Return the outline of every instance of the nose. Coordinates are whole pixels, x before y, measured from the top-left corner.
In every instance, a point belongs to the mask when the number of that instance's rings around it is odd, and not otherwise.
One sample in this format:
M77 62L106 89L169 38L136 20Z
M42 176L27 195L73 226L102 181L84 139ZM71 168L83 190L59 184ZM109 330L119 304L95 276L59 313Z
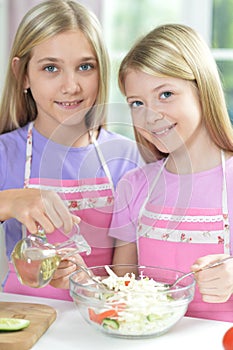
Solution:
M61 89L63 94L74 94L80 91L81 89L80 83L78 79L78 78L74 72L69 72L71 73L65 73L62 78L62 84Z
M147 123L150 124L154 124L155 122L164 118L163 114L161 112L154 108L151 108L147 107L146 110L145 114Z

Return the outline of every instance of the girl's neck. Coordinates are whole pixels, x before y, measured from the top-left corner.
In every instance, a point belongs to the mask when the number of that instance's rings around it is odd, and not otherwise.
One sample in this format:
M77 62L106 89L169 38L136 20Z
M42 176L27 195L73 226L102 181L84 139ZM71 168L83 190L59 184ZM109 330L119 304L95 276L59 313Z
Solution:
M178 156L171 153L167 162L166 169L172 173L185 174L197 173L209 170L218 166L221 164L221 153L220 149L216 147L217 148L209 150L206 152L204 151L193 155L186 151L182 155Z
M215 145L211 139L207 136L203 139L199 139L189 145L186 145L175 151L170 154L166 167L168 171L175 173L184 174L196 173L206 171L216 167L221 164L221 151L219 147Z
M198 173L209 170L216 167L221 164L221 151L219 147L213 142L204 126L203 126L198 129L197 133L187 140L186 144L173 152L170 153L168 161L166 166L167 170L173 173L184 174Z

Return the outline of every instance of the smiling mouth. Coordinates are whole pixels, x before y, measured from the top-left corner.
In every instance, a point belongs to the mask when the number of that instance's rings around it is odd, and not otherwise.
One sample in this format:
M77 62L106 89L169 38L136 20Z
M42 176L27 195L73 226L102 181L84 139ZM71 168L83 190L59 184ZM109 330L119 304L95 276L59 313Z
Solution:
M79 104L84 100L77 100L79 101L65 102L57 102L57 104L65 107L69 107L81 105Z
M176 124L173 124L169 126L167 126L167 127L156 131L152 131L152 134L156 136L166 135L168 132L174 128L176 128L174 127L178 124L174 123Z

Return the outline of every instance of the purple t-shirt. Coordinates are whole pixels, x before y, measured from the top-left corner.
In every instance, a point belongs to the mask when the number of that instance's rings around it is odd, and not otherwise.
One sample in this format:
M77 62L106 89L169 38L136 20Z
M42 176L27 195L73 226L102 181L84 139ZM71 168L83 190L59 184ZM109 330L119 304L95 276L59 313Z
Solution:
M31 173L31 178L72 179L78 179L102 177L106 177L105 173L94 145L91 144L86 147L75 148L66 146L50 141L39 133L33 127L33 141ZM0 190L4 190L14 188L23 188L24 184L24 176L26 157L26 145L28 125L0 136ZM135 141L129 139L121 135L101 129L98 139L98 143L100 147L111 174L114 185L115 186L121 177L128 171L136 167L142 163ZM9 256L16 242L22 237L21 228L21 224L14 219L10 219L4 223L4 227L6 234L7 255Z
M222 165L206 171L189 175L179 175L171 173L164 169L154 189L150 195L149 202L154 206L162 207L164 206L172 208L222 208L222 190L223 180ZM148 195L148 191L162 165L162 161L145 165L141 168L135 169L126 174L118 183L116 191L112 222L109 234L112 237L128 242L134 242L136 239L136 232L139 214L141 208ZM226 161L226 176L227 188L228 210L230 224L231 244L231 254L233 249L233 180L233 156Z

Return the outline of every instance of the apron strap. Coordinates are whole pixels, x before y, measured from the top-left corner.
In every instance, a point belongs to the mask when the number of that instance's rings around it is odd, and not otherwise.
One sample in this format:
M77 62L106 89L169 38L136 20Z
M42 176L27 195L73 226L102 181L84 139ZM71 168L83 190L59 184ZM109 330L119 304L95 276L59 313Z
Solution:
M165 167L168 160L168 156L167 158L165 158L163 163L156 176L154 180L148 190L148 193L145 200L144 201L140 209L138 219L138 223L140 223L143 213L143 212L150 197L153 191L156 186L159 179Z
M225 154L223 150L221 150L221 156L222 166L223 178L222 197L222 207L223 217L223 221L224 229L223 227L224 243L224 253L226 254L230 254L230 228L228 210L227 191L226 172L226 163Z
M103 168L112 188L112 191L114 191L114 187L111 174L104 157L98 142L94 135L93 130L90 130L89 132L89 136L91 141L94 145L100 161Z
M28 130L26 148L26 160L25 164L24 183L24 188L28 188L29 186L30 177L31 173L32 152L32 131L34 123L35 122L30 122L28 126ZM27 234L27 231L25 226L24 225L20 225L22 226L22 238L26 238Z
M169 157L168 157L164 159L163 163L158 172L154 180L148 190L148 193L140 209L138 218L137 231L137 233L140 228L141 224L141 219L143 215L143 213L151 195L158 182L159 179L165 167ZM137 246L138 256L140 256L140 253L139 238L138 236L136 242ZM149 232L149 228L148 226L148 230Z
M25 165L24 184L24 188L28 188L29 184L30 177L31 173L32 152L32 131L34 123L35 122L30 122L28 126L28 130L26 148L26 160Z

